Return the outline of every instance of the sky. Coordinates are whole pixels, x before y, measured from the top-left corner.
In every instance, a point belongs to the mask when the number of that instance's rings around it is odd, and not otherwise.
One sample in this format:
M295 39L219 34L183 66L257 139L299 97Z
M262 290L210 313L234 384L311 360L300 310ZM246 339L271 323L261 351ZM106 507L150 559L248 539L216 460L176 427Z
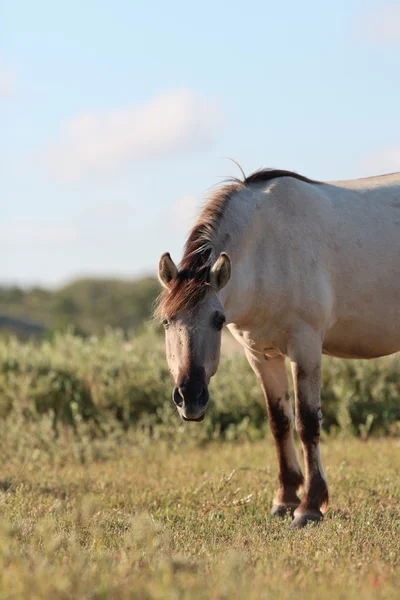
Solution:
M270 1L203 0L195 3L178 0L143 2L136 0L72 0L61 2L38 0L1 0L0 9L0 282L57 287L79 276L108 276L130 278L155 273L160 254L168 250L178 263L185 240L199 208L212 187L230 175L240 175L236 166L225 157L235 158L247 173L264 166L291 169L315 179L348 179L400 170L400 0Z

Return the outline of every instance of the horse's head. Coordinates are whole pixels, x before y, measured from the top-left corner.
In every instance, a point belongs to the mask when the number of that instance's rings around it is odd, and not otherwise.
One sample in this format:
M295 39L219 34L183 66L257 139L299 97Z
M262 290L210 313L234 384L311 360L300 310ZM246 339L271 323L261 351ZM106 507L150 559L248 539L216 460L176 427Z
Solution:
M181 417L186 421L203 421L209 397L208 384L218 367L220 355L221 333L225 320L224 309L218 293L228 282L231 270L229 256L223 252L212 267L204 270L200 273L194 273L178 270L168 253L161 255L159 266L159 278L165 289L159 308L159 313L164 325L166 336L166 353L169 369L175 384L172 396Z

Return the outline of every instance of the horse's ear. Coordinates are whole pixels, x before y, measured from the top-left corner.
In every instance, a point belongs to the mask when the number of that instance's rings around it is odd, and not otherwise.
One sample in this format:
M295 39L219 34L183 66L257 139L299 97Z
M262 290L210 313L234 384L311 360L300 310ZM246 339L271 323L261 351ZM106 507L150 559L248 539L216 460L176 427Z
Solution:
M166 288L170 287L171 282L176 278L178 274L178 270L169 253L164 253L160 258L158 268L158 276L161 283Z
M210 277L210 282L217 290L221 290L228 282L231 276L231 262L229 257L227 253L222 252L217 260L213 266L211 270Z

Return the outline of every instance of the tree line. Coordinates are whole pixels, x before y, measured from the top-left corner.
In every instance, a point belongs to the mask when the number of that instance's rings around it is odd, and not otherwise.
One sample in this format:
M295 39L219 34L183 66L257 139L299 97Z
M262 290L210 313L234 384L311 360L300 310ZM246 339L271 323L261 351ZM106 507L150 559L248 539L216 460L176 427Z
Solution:
M16 286L0 286L0 331L14 333L20 338L39 337L50 334L55 331L62 331L72 326L76 333L83 336L102 333L109 327L118 328L127 333L137 330L151 315L153 303L160 290L158 279L149 276L130 281L115 279L79 279L59 289L53 290L36 287L26 289Z

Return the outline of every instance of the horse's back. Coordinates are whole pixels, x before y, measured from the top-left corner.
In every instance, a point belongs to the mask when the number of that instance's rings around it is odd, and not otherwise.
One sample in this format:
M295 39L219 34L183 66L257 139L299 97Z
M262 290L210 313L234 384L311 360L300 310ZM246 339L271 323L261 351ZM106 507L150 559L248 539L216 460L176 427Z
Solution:
M393 186L400 186L400 172L383 175L375 176L349 180L341 180L328 182L329 185L351 190L371 190L384 189Z

